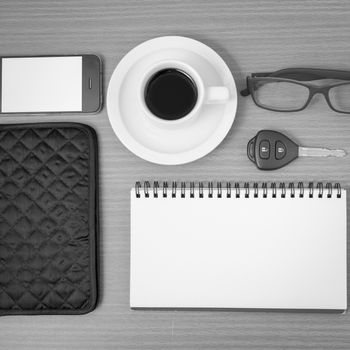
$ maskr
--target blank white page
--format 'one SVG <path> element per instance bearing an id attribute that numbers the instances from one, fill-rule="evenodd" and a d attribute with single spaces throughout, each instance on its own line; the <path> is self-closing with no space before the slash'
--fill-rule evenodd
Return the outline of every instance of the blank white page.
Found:
<path id="1" fill-rule="evenodd" d="M 281 198 L 277 189 L 277 198 L 272 198 L 270 191 L 267 198 L 263 198 L 259 189 L 259 198 L 197 198 L 190 198 L 186 189 L 186 198 L 162 198 L 143 198 L 137 198 L 133 189 L 131 195 L 131 246 L 130 307 L 221 308 L 313 309 L 324 309 L 345 310 L 347 306 L 347 296 L 346 191 L 342 191 L 342 198 L 316 198 L 297 198 Z M 208 196 L 205 189 L 204 197 Z"/>
<path id="2" fill-rule="evenodd" d="M 1 113 L 49 112 L 57 112 L 61 111 L 76 112 L 82 111 L 82 56 L 72 56 L 70 57 L 32 57 L 10 58 L 2 58 Z"/>

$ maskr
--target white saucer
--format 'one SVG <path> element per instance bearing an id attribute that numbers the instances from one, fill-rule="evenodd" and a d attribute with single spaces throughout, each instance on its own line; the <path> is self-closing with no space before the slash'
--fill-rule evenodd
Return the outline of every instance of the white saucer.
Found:
<path id="1" fill-rule="evenodd" d="M 209 47 L 198 41 L 185 37 L 170 36 L 156 38 L 145 42 L 132 49 L 120 62 L 113 73 L 108 87 L 107 98 L 107 111 L 113 130 L 122 143 L 132 152 L 143 159 L 154 163 L 171 165 L 188 163 L 204 156 L 220 144 L 230 129 L 235 117 L 237 105 L 237 97 L 236 86 L 232 75 L 226 64 L 218 54 Z M 203 107 L 199 116 L 191 121 L 177 125 L 164 125 L 164 123 L 156 123 L 146 116 L 140 105 L 137 86 L 140 78 L 147 67 L 160 61 L 170 59 L 186 59 L 186 57 L 197 60 L 201 60 L 201 64 L 206 66 L 205 72 L 207 81 L 213 86 L 226 86 L 229 90 L 231 96 L 225 104 L 209 104 Z"/>

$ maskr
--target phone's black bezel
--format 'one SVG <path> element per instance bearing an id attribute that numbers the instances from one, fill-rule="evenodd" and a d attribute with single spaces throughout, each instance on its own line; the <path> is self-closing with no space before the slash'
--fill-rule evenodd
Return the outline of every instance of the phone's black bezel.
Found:
<path id="1" fill-rule="evenodd" d="M 96 113 L 101 110 L 102 106 L 102 62 L 99 56 L 90 54 L 86 54 L 82 55 L 82 113 Z"/>
<path id="2" fill-rule="evenodd" d="M 0 56 L 0 115 L 10 115 L 17 114 L 21 115 L 26 114 L 36 115 L 55 114 L 74 114 L 89 113 L 94 114 L 99 112 L 102 108 L 102 102 L 103 98 L 102 89 L 102 61 L 99 56 L 92 54 L 70 54 L 66 55 L 52 55 L 8 56 Z M 39 58 L 41 57 L 82 57 L 82 111 L 53 111 L 31 112 L 2 112 L 2 103 L 1 99 L 2 93 L 1 89 L 2 87 L 2 59 L 7 58 Z M 89 83 L 91 78 L 91 84 Z"/>

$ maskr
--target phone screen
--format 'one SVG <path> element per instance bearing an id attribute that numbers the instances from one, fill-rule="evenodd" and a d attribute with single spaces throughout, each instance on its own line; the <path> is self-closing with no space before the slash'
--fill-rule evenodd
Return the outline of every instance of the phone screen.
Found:
<path id="1" fill-rule="evenodd" d="M 59 112 L 61 111 L 76 112 L 82 112 L 82 56 L 69 56 L 65 57 L 33 57 L 1 58 L 1 113 Z"/>

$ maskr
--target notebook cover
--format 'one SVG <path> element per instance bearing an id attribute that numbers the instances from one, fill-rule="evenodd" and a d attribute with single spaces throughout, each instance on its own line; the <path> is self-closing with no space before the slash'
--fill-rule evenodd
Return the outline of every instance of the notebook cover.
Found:
<path id="1" fill-rule="evenodd" d="M 81 314 L 89 312 L 95 308 L 97 300 L 97 246 L 98 224 L 98 194 L 97 139 L 95 131 L 90 126 L 74 123 L 40 123 L 36 124 L 23 124 L 1 125 L 0 130 L 0 315 L 36 314 Z"/>
<path id="2" fill-rule="evenodd" d="M 290 183 L 263 184 L 235 183 L 219 183 L 216 187 L 210 182 L 206 188 L 201 181 L 198 185 L 181 183 L 156 183 L 152 186 L 147 182 L 137 184 L 131 192 L 131 248 L 130 271 L 130 307 L 135 308 L 208 308 L 251 309 L 330 310 L 337 312 L 347 309 L 347 227 L 346 192 L 337 184 L 316 184 L 314 189 L 308 184 L 302 186 Z"/>

